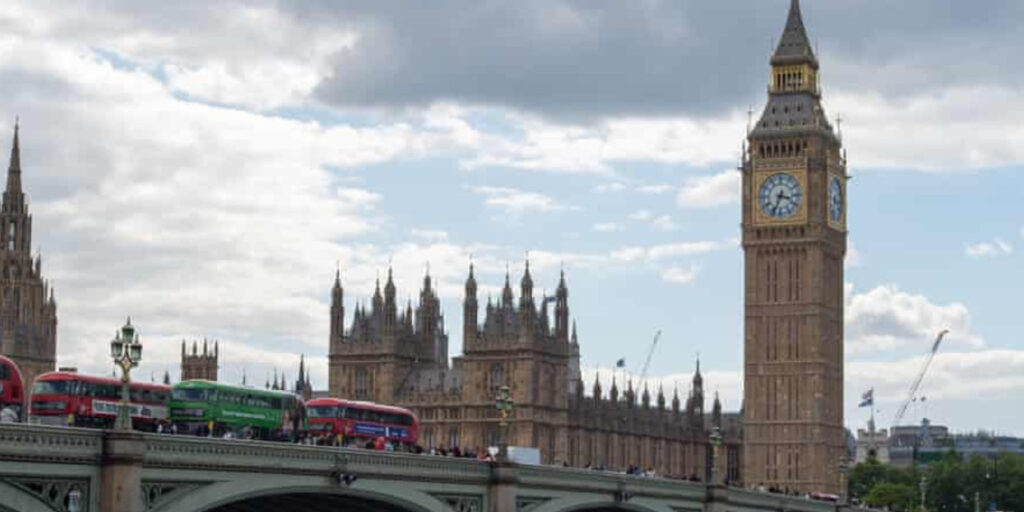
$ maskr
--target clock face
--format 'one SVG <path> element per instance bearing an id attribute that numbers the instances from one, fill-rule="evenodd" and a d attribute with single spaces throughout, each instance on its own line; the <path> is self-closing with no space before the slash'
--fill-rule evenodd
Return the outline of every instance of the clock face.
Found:
<path id="1" fill-rule="evenodd" d="M 758 195 L 759 206 L 764 214 L 777 219 L 786 219 L 798 212 L 802 199 L 802 192 L 799 181 L 792 174 L 778 173 L 769 177 L 762 183 Z"/>
<path id="2" fill-rule="evenodd" d="M 828 196 L 829 214 L 832 221 L 837 223 L 841 221 L 843 217 L 843 213 L 844 201 L 841 180 L 837 177 L 831 177 L 829 183 Z"/>

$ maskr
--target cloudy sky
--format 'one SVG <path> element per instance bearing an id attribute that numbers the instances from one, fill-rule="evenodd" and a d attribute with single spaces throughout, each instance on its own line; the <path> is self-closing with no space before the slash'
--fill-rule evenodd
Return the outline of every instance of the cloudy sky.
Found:
<path id="1" fill-rule="evenodd" d="M 276 368 L 294 378 L 299 353 L 308 354 L 316 387 L 325 387 L 328 297 L 336 265 L 342 266 L 348 310 L 372 293 L 374 277 L 393 260 L 400 297 L 415 296 L 427 265 L 441 288 L 454 354 L 461 350 L 461 287 L 472 254 L 485 295 L 499 290 L 507 264 L 517 280 L 529 251 L 538 293 L 555 288 L 559 266 L 565 266 L 588 379 L 623 358 L 637 375 L 656 329 L 664 333 L 650 367 L 652 381 L 684 390 L 699 352 L 708 387 L 719 390 L 727 410 L 739 408 L 741 395 L 742 263 L 736 165 L 749 111 L 764 104 L 769 54 L 785 20 L 787 1 L 537 1 L 208 2 L 4 0 L 0 15 L 0 132 L 6 153 L 16 115 L 21 117 L 24 178 L 34 216 L 34 244 L 43 255 L 44 273 L 56 286 L 60 318 L 58 363 L 107 373 L 106 343 L 130 313 L 147 343 L 141 375 L 176 373 L 180 340 L 219 339 L 223 381 L 265 381 Z M 1007 0 L 978 3 L 925 0 L 804 1 L 804 16 L 822 62 L 828 115 L 841 114 L 852 174 L 846 283 L 846 423 L 862 427 L 868 412 L 855 406 L 861 390 L 877 388 L 879 422 L 886 427 L 938 330 L 953 330 L 923 386 L 930 418 L 959 430 L 992 429 L 1024 436 L 1024 358 L 1019 299 L 1024 276 L 1024 123 L 1024 74 L 1015 63 L 1024 44 L 1024 3 Z"/>

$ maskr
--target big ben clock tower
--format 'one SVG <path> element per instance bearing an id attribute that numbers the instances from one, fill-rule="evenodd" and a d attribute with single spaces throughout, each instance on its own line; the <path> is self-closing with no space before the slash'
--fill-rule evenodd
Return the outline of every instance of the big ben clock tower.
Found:
<path id="1" fill-rule="evenodd" d="M 792 0 L 786 27 L 772 59 L 768 102 L 758 123 L 750 130 L 742 169 L 742 240 L 745 259 L 744 396 L 744 481 L 803 491 L 840 492 L 839 463 L 846 450 L 843 423 L 843 265 L 846 248 L 846 164 L 839 135 L 829 123 L 820 103 L 819 65 L 805 32 L 798 0 Z"/>

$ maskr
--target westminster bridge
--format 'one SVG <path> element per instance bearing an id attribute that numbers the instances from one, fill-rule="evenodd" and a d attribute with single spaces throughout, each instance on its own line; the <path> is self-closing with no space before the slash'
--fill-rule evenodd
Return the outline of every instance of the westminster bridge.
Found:
<path id="1" fill-rule="evenodd" d="M 469 512 L 840 512 L 836 505 L 799 498 L 696 483 L 576 469 L 488 462 L 455 458 L 239 440 L 229 440 L 19 424 L 0 424 L 0 512 L 221 512 L 302 510 L 306 511 Z"/>

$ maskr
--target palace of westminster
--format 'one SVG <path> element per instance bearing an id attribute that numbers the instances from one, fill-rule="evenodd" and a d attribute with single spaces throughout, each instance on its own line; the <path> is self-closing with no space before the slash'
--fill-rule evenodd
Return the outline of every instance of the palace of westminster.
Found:
<path id="1" fill-rule="evenodd" d="M 368 308 L 357 305 L 347 317 L 343 284 L 338 274 L 331 289 L 328 395 L 400 405 L 414 410 L 422 422 L 421 445 L 478 448 L 497 444 L 499 416 L 494 404 L 497 388 L 508 385 L 516 405 L 511 420 L 509 444 L 538 447 L 545 463 L 623 469 L 629 464 L 652 469 L 663 475 L 704 478 L 709 473 L 711 432 L 722 433 L 728 481 L 810 491 L 839 491 L 839 464 L 846 451 L 843 424 L 843 260 L 846 249 L 846 162 L 840 138 L 823 112 L 817 62 L 804 27 L 798 0 L 791 0 L 786 27 L 771 60 L 769 98 L 760 120 L 749 130 L 742 165 L 742 244 L 744 252 L 744 394 L 742 411 L 724 414 L 716 396 L 709 412 L 699 365 L 684 401 L 675 390 L 670 399 L 662 390 L 634 389 L 632 382 L 583 382 L 580 370 L 580 346 L 569 312 L 569 292 L 563 272 L 553 296 L 536 301 L 528 261 L 515 294 L 508 274 L 500 299 L 480 304 L 473 268 L 470 264 L 462 301 L 463 354 L 450 359 L 444 317 L 429 274 L 424 278 L 417 305 L 398 306 L 390 269 L 382 288 L 379 283 Z M 21 187 L 21 164 L 16 128 L 0 217 L 2 253 L 2 305 L 0 309 L 0 353 L 16 361 L 28 382 L 55 365 L 57 316 L 53 292 L 41 275 L 41 260 L 31 256 L 31 219 Z M 203 351 L 182 349 L 182 378 L 216 379 L 219 351 L 204 344 Z M 302 368 L 294 388 L 308 397 L 312 389 Z"/>

